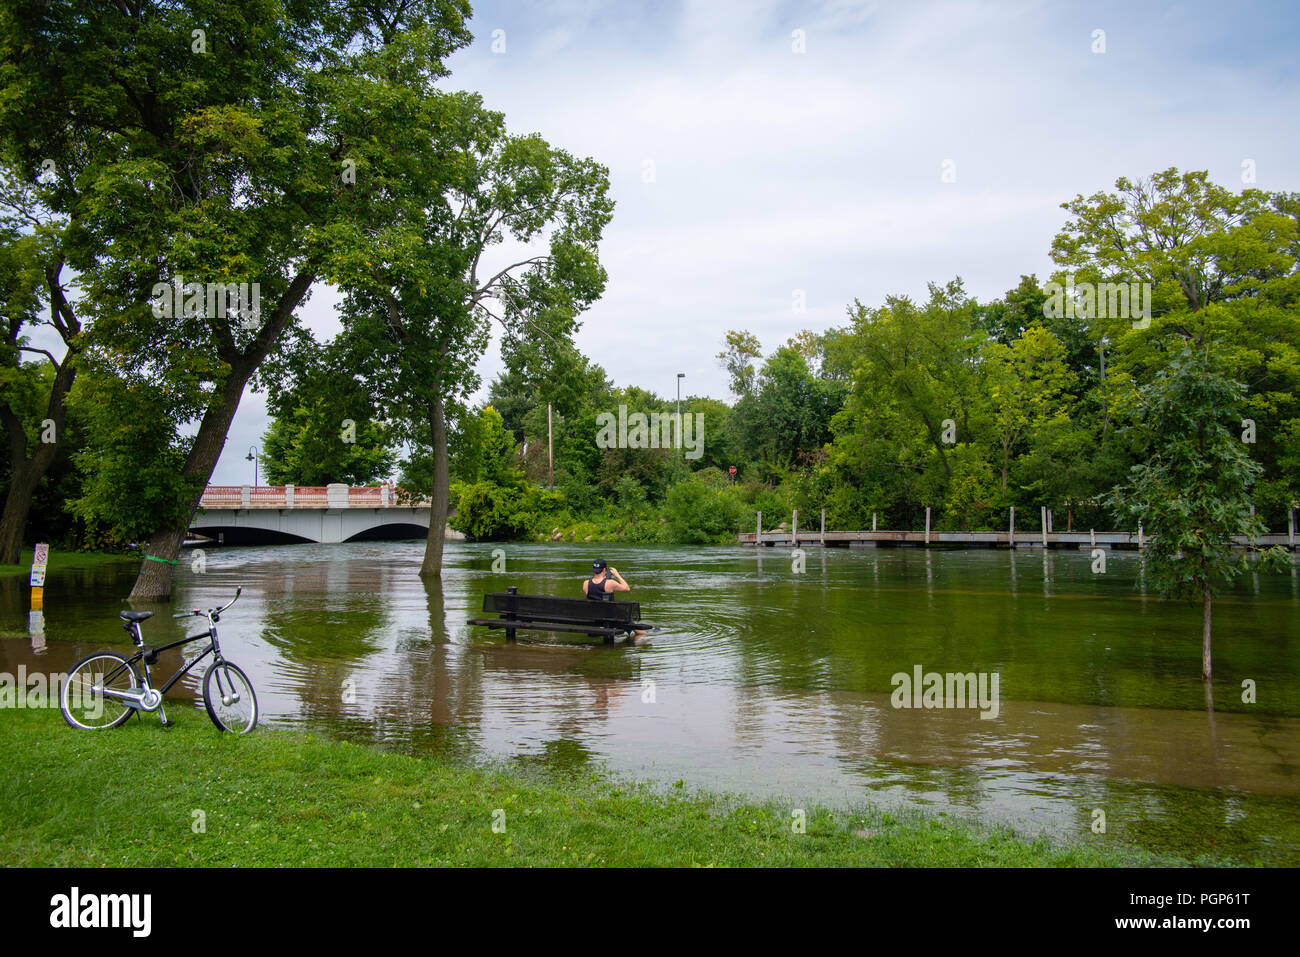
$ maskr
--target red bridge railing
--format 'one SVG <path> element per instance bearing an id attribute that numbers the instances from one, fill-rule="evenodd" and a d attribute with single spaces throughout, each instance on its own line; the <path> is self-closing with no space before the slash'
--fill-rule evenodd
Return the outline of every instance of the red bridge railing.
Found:
<path id="1" fill-rule="evenodd" d="M 207 509 L 311 508 L 316 509 L 343 508 L 381 508 L 399 505 L 422 507 L 429 505 L 427 497 L 410 502 L 398 500 L 405 492 L 392 486 L 349 487 L 342 484 L 322 487 L 298 486 L 207 486 L 200 502 L 200 507 Z"/>

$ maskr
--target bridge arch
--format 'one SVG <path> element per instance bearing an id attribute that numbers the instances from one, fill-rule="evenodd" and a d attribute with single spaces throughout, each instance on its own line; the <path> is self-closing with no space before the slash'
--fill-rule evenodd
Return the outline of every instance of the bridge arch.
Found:
<path id="1" fill-rule="evenodd" d="M 335 485 L 321 488 L 286 486 L 209 486 L 201 500 L 199 511 L 190 525 L 191 531 L 225 544 L 327 543 L 425 538 L 429 526 L 430 507 L 427 501 L 398 504 L 401 494 L 388 486 L 358 487 Z M 449 537 L 462 537 L 451 532 Z"/>

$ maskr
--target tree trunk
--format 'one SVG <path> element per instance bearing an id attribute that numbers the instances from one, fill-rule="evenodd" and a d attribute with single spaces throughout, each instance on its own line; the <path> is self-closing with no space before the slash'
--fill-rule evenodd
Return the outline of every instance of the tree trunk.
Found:
<path id="1" fill-rule="evenodd" d="M 299 272 L 290 283 L 270 317 L 243 352 L 237 352 L 231 344 L 221 355 L 231 366 L 230 372 L 205 412 L 182 471 L 182 477 L 191 481 L 194 487 L 188 509 L 182 518 L 168 521 L 160 526 L 151 537 L 144 561 L 130 596 L 134 600 L 164 600 L 170 596 L 171 584 L 177 554 L 223 448 L 245 385 L 276 343 L 315 278 L 314 272 L 308 268 Z"/>
<path id="2" fill-rule="evenodd" d="M 42 442 L 31 456 L 27 456 L 27 435 L 22 423 L 6 400 L 0 403 L 0 415 L 9 439 L 12 477 L 0 523 L 0 564 L 18 564 L 32 498 L 42 478 L 53 463 L 61 442 L 66 419 L 66 400 L 77 375 L 74 365 L 75 351 L 71 346 L 62 364 L 56 366 L 56 372 L 46 410 L 46 420 L 52 423 L 52 442 Z"/>
<path id="3" fill-rule="evenodd" d="M 425 577 L 441 577 L 446 522 L 449 510 L 449 473 L 444 402 L 440 397 L 435 399 L 429 413 L 434 461 L 434 480 L 431 498 L 430 521 L 425 554 L 419 574 Z"/>
<path id="4" fill-rule="evenodd" d="M 164 600 L 169 598 L 173 573 L 180 548 L 203 493 L 223 449 L 228 431 L 242 396 L 242 391 L 252 371 L 232 369 L 219 395 L 206 410 L 181 475 L 193 481 L 195 488 L 188 508 L 183 517 L 161 525 L 150 538 L 140 572 L 130 595 L 131 600 Z"/>
<path id="5" fill-rule="evenodd" d="M 19 562 L 27 519 L 34 493 L 44 472 L 34 460 L 14 462 L 9 490 L 5 499 L 3 514 L 0 518 L 0 565 L 15 565 Z"/>
<path id="6" fill-rule="evenodd" d="M 1210 680 L 1212 672 L 1211 655 L 1212 599 L 1209 582 L 1204 582 L 1203 587 L 1203 642 L 1202 657 L 1203 679 Z"/>

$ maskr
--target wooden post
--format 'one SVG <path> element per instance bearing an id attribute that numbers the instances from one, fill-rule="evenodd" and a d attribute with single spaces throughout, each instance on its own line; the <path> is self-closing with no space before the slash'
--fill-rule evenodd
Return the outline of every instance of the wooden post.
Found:
<path id="1" fill-rule="evenodd" d="M 516 640 L 516 629 L 512 628 L 505 628 L 505 634 L 507 641 L 512 641 Z M 502 616 L 508 620 L 514 620 L 516 616 L 513 608 L 509 611 Z M 507 593 L 511 595 L 517 594 L 517 586 L 508 586 Z"/>
<path id="2" fill-rule="evenodd" d="M 1045 549 L 1047 546 L 1048 524 L 1047 511 L 1046 507 L 1040 507 L 1040 517 L 1042 544 Z"/>
<path id="3" fill-rule="evenodd" d="M 1009 541 L 1010 547 L 1014 549 L 1015 545 L 1015 507 L 1011 506 L 1009 509 Z"/>
<path id="4" fill-rule="evenodd" d="M 792 526 L 792 545 L 797 546 L 797 521 L 798 513 L 797 509 L 793 509 Z"/>
<path id="5" fill-rule="evenodd" d="M 1049 507 L 1046 512 L 1047 518 L 1047 529 L 1049 533 L 1053 533 L 1053 510 Z"/>
<path id="6" fill-rule="evenodd" d="M 755 542 L 756 546 L 761 546 L 761 527 L 762 523 L 761 518 L 762 514 L 759 510 L 757 513 L 756 526 L 756 537 Z"/>
<path id="7" fill-rule="evenodd" d="M 821 511 L 821 523 L 820 542 L 823 547 L 825 544 L 825 510 L 824 507 Z"/>
<path id="8" fill-rule="evenodd" d="M 1294 507 L 1288 507 L 1288 547 L 1293 550 L 1295 546 L 1294 538 L 1295 536 L 1295 522 Z"/>
<path id="9" fill-rule="evenodd" d="M 1090 539 L 1091 547 L 1095 549 L 1096 548 L 1095 529 L 1090 529 Z"/>
<path id="10" fill-rule="evenodd" d="M 874 533 L 877 529 L 877 514 L 873 509 L 872 530 Z"/>
<path id="11" fill-rule="evenodd" d="M 931 507 L 927 506 L 926 511 L 925 544 L 929 544 L 930 539 L 931 517 Z"/>
<path id="12" fill-rule="evenodd" d="M 1144 548 L 1144 542 L 1143 527 L 1141 523 L 1139 523 L 1138 528 L 1138 545 L 1140 551 Z"/>

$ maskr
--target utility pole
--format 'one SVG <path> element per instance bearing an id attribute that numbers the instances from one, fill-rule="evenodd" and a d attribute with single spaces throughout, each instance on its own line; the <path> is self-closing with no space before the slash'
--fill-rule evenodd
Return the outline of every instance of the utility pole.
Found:
<path id="1" fill-rule="evenodd" d="M 1100 362 L 1100 380 L 1102 396 L 1103 414 L 1103 437 L 1107 431 L 1109 418 L 1106 385 L 1106 369 L 1105 360 L 1106 338 L 1102 337 L 1099 344 Z"/>
<path id="2" fill-rule="evenodd" d="M 548 480 L 549 488 L 554 489 L 553 448 L 552 409 L 552 405 L 548 401 Z"/>
<path id="3" fill-rule="evenodd" d="M 680 404 L 680 393 L 681 381 L 686 374 L 678 372 L 677 375 L 677 441 L 678 447 L 683 450 L 682 454 L 684 455 L 684 447 L 682 431 L 682 422 Z"/>

